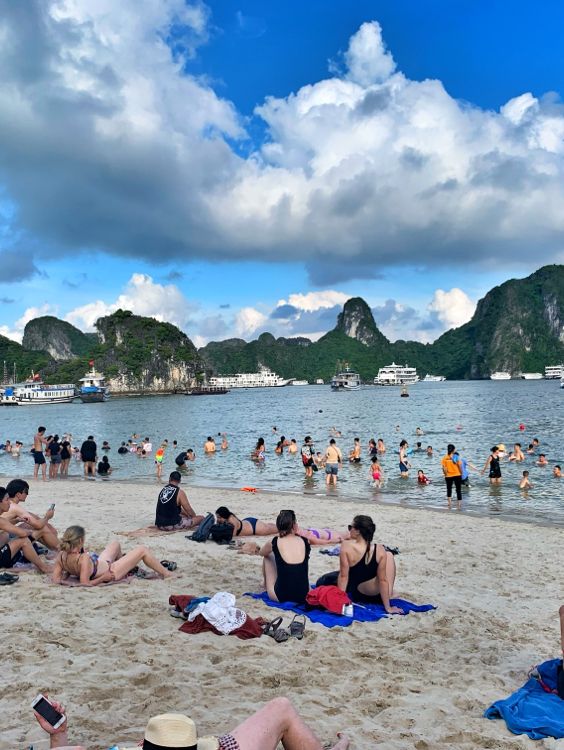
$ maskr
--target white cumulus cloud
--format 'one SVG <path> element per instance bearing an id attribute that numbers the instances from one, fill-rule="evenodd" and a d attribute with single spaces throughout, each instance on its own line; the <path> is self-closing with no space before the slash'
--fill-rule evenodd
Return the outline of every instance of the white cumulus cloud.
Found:
<path id="1" fill-rule="evenodd" d="M 258 310 L 252 307 L 244 307 L 239 310 L 234 319 L 234 330 L 237 336 L 244 338 L 250 337 L 267 322 L 267 316 Z"/>
<path id="2" fill-rule="evenodd" d="M 459 288 L 453 288 L 448 291 L 437 289 L 434 294 L 432 299 L 427 308 L 431 313 L 435 313 L 446 329 L 458 327 L 469 321 L 474 313 L 476 307 L 476 303 L 470 299 L 468 295 Z"/>
<path id="3" fill-rule="evenodd" d="M 0 326 L 0 334 L 18 343 L 22 342 L 25 327 L 27 323 L 36 318 L 47 315 L 56 315 L 58 308 L 45 302 L 44 305 L 28 307 L 20 318 L 15 321 L 13 328 L 4 324 Z"/>

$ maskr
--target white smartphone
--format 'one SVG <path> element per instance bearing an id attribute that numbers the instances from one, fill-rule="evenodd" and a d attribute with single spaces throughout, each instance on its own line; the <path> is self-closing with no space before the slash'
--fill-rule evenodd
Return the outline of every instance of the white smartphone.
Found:
<path id="1" fill-rule="evenodd" d="M 32 708 L 55 729 L 59 728 L 63 724 L 66 719 L 66 716 L 57 710 L 44 695 L 38 694 L 32 704 Z"/>

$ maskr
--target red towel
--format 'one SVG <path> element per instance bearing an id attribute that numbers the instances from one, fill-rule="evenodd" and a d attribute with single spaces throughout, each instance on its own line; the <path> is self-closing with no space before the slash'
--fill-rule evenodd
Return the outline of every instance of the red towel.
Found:
<path id="1" fill-rule="evenodd" d="M 351 603 L 349 596 L 343 591 L 336 586 L 332 585 L 319 586 L 309 591 L 306 597 L 306 602 L 311 605 L 316 606 L 320 606 L 333 613 L 341 615 L 343 606 Z"/>
<path id="2" fill-rule="evenodd" d="M 260 617 L 255 619 L 248 616 L 245 623 L 239 628 L 232 631 L 229 635 L 234 635 L 241 639 L 248 639 L 262 636 L 262 627 L 267 621 Z M 212 632 L 218 635 L 223 635 L 200 614 L 191 622 L 187 621 L 183 623 L 179 630 L 186 633 L 193 634 L 204 632 Z M 174 606 L 181 612 L 189 603 L 195 597 L 191 595 L 171 595 L 169 599 L 169 604 Z"/>

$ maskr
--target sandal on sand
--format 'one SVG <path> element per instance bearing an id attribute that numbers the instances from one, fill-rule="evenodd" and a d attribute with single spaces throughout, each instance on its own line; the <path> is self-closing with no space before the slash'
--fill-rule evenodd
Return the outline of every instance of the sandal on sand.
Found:
<path id="1" fill-rule="evenodd" d="M 7 573 L 2 573 L 0 576 L 0 585 L 10 585 L 15 583 L 19 580 L 19 576 L 14 575 Z"/>
<path id="2" fill-rule="evenodd" d="M 271 621 L 266 624 L 263 629 L 263 635 L 266 635 L 274 637 L 274 633 L 278 630 L 283 620 L 283 617 L 277 617 Z"/>
<path id="3" fill-rule="evenodd" d="M 284 628 L 278 627 L 272 635 L 273 639 L 278 643 L 281 643 L 286 641 L 290 638 L 290 634 L 288 630 Z"/>
<path id="4" fill-rule="evenodd" d="M 173 561 L 163 560 L 159 562 L 161 563 L 160 564 L 171 572 L 175 571 L 177 568 L 177 563 Z"/>
<path id="5" fill-rule="evenodd" d="M 301 640 L 304 636 L 306 621 L 305 615 L 296 614 L 292 620 L 290 626 L 290 636 L 294 637 Z M 303 622 L 302 620 L 296 618 L 303 618 Z"/>
<path id="6" fill-rule="evenodd" d="M 184 612 L 179 610 L 175 607 L 171 607 L 169 613 L 172 617 L 185 620 L 187 619 L 187 617 Z"/>
<path id="7" fill-rule="evenodd" d="M 143 579 L 147 578 L 150 574 L 146 571 L 143 569 L 139 567 L 137 567 L 136 571 L 134 568 L 134 576 Z"/>

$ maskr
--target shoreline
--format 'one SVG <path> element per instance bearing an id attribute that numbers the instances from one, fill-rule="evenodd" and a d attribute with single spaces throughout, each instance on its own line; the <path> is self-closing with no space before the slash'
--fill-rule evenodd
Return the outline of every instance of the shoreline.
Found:
<path id="1" fill-rule="evenodd" d="M 227 732 L 265 701 L 282 694 L 291 699 L 325 744 L 341 729 L 352 735 L 351 750 L 379 748 L 389 750 L 523 748 L 553 747 L 510 734 L 504 723 L 485 720 L 481 713 L 495 700 L 505 697 L 523 683 L 529 666 L 558 654 L 558 606 L 561 602 L 561 530 L 460 514 L 418 513 L 416 508 L 339 502 L 336 498 L 278 493 L 247 494 L 240 491 L 190 487 L 190 500 L 201 513 L 225 503 L 241 517 L 248 513 L 263 519 L 273 519 L 281 507 L 295 507 L 300 523 L 343 530 L 357 511 L 371 514 L 377 524 L 377 540 L 400 548 L 396 594 L 417 603 L 433 603 L 436 611 L 329 629 L 307 621 L 305 639 L 278 644 L 268 637 L 247 641 L 207 634 L 189 636 L 178 632 L 179 622 L 168 615 L 168 596 L 181 593 L 208 594 L 223 590 L 236 594 L 237 604 L 252 616 L 275 617 L 279 612 L 242 594 L 260 589 L 261 559 L 237 554 L 211 542 L 199 545 L 186 539 L 184 532 L 146 536 L 142 541 L 160 558 L 178 562 L 176 577 L 162 581 L 135 580 L 129 585 L 80 589 L 49 586 L 39 574 L 23 572 L 18 583 L 0 591 L 10 606 L 3 640 L 7 658 L 3 677 L 11 688 L 6 697 L 0 750 L 33 746 L 44 749 L 28 705 L 39 691 L 45 691 L 67 704 L 71 740 L 95 750 L 104 750 L 114 743 L 135 745 L 149 716 L 166 711 L 181 711 L 194 718 L 202 735 Z M 41 513 L 56 499 L 54 523 L 60 532 L 73 523 L 81 523 L 87 530 L 86 549 L 99 550 L 115 537 L 127 551 L 140 542 L 118 534 L 152 523 L 156 497 L 147 483 L 73 482 L 58 484 L 55 498 L 52 483 L 32 483 L 29 510 Z M 313 549 L 310 560 L 310 581 L 339 566 L 336 561 Z M 539 571 L 538 549 L 542 549 L 542 575 Z"/>
<path id="2" fill-rule="evenodd" d="M 372 508 L 384 507 L 401 508 L 417 511 L 436 513 L 442 515 L 454 515 L 479 519 L 486 519 L 544 528 L 564 529 L 564 522 L 545 521 L 533 518 L 527 518 L 510 513 L 496 514 L 483 513 L 475 509 L 463 509 L 459 511 L 453 507 L 450 511 L 447 507 L 440 507 L 436 504 L 422 505 L 411 504 L 407 501 L 401 501 L 396 502 L 380 498 L 374 499 L 351 494 L 341 495 L 336 492 L 323 492 L 324 487 L 320 486 L 318 491 L 314 491 L 287 489 L 280 490 L 275 488 L 256 488 L 257 492 L 247 494 L 284 495 L 299 497 L 331 498 L 349 504 L 370 504 Z M 164 472 L 160 482 L 155 477 L 133 478 L 119 478 L 111 477 L 106 479 L 96 476 L 96 483 L 101 484 L 116 484 L 133 485 L 138 484 L 145 487 L 157 487 L 164 486 L 167 482 Z M 192 490 L 242 491 L 242 489 L 216 483 L 192 484 L 182 483 L 182 488 L 188 493 Z M 93 482 L 81 475 L 72 475 L 63 480 L 49 480 L 44 484 L 57 486 L 62 482 Z M 32 488 L 34 483 L 43 484 L 42 479 L 34 480 L 32 475 L 16 475 L 29 482 Z M 8 480 L 16 477 L 12 475 L 4 475 L 0 473 L 0 483 L 4 477 Z"/>

